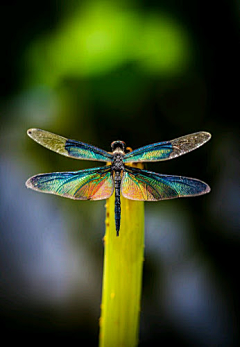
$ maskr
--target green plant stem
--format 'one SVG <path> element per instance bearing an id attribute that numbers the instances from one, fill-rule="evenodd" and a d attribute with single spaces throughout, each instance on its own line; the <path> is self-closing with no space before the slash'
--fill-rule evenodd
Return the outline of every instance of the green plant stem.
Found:
<path id="1" fill-rule="evenodd" d="M 144 250 L 144 203 L 126 199 L 121 196 L 121 224 L 120 233 L 118 237 L 116 235 L 114 215 L 114 195 L 107 200 L 106 211 L 106 233 L 104 239 L 105 248 L 104 257 L 103 286 L 100 325 L 100 347 L 135 347 L 138 343 L 138 338 L 142 277 L 142 273 Z"/>

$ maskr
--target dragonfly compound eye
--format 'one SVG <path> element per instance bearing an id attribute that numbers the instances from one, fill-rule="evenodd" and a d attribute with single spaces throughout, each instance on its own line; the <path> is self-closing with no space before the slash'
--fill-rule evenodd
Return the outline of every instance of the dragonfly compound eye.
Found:
<path id="1" fill-rule="evenodd" d="M 123 151 L 125 152 L 126 146 L 125 142 L 123 141 L 118 140 L 116 141 L 115 141 L 111 143 L 111 147 L 113 151 L 117 148 L 119 148 Z"/>

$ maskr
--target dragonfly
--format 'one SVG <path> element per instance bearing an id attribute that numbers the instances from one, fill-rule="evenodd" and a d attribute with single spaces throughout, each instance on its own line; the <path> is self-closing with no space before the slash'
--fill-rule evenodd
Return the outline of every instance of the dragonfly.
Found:
<path id="1" fill-rule="evenodd" d="M 133 167 L 134 163 L 163 161 L 175 158 L 194 150 L 206 143 L 211 137 L 210 133 L 203 131 L 190 134 L 172 140 L 152 144 L 130 151 L 126 153 L 126 146 L 125 142 L 118 140 L 111 143 L 112 152 L 108 152 L 92 145 L 60 136 L 44 130 L 34 128 L 27 131 L 28 136 L 41 145 L 57 153 L 71 158 L 96 161 L 107 162 L 105 166 L 75 171 L 45 173 L 36 175 L 29 178 L 26 182 L 26 187 L 40 192 L 53 194 L 64 197 L 77 200 L 100 200 L 110 198 L 115 190 L 115 224 L 117 237 L 119 235 L 121 215 L 121 195 L 128 199 L 142 201 L 157 201 L 182 197 L 188 197 L 201 195 L 210 192 L 210 188 L 208 184 L 200 180 L 192 178 L 172 175 L 161 174 Z"/>

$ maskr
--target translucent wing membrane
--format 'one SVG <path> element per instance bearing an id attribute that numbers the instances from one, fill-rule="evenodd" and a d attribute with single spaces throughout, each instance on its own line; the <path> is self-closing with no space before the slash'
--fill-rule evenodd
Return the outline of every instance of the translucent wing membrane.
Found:
<path id="1" fill-rule="evenodd" d="M 211 138 L 211 134 L 207 132 L 199 132 L 191 134 L 173 140 L 171 141 L 167 141 L 153 144 L 145 146 L 128 153 L 124 157 L 124 163 L 137 162 L 143 162 L 158 161 L 170 159 L 180 156 L 193 150 L 199 147 L 205 143 Z"/>
<path id="2" fill-rule="evenodd" d="M 194 196 L 204 194 L 210 192 L 210 187 L 205 183 L 201 181 L 196 179 L 178 176 L 167 175 L 163 175 L 148 171 L 135 168 L 125 167 L 125 171 L 123 177 L 121 185 L 121 189 L 122 195 L 126 198 L 134 200 L 151 201 L 155 201 L 180 197 Z"/>
<path id="3" fill-rule="evenodd" d="M 108 162 L 112 162 L 113 158 L 112 154 L 109 153 L 96 147 L 79 141 L 73 140 L 68 139 L 50 132 L 39 129 L 29 129 L 27 133 L 32 139 L 41 145 L 53 151 L 65 156 L 78 159 L 90 160 L 94 160 Z"/>
<path id="4" fill-rule="evenodd" d="M 54 194 L 68 198 L 79 200 L 100 200 L 109 198 L 112 194 L 114 189 L 114 185 L 110 170 L 111 166 L 104 166 L 106 167 L 94 168 L 72 172 L 60 172 L 41 174 L 32 177 L 27 180 L 26 185 L 27 187 L 40 192 Z"/>

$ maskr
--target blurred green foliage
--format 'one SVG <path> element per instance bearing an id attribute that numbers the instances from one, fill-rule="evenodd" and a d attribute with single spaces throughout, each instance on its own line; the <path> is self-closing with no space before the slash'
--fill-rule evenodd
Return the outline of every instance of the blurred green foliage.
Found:
<path id="1" fill-rule="evenodd" d="M 75 9 L 74 13 L 63 20 L 51 34 L 45 35 L 31 45 L 27 53 L 30 68 L 29 78 L 34 83 L 42 83 L 56 86 L 65 77 L 89 77 L 105 74 L 129 62 L 134 63 L 139 72 L 170 77 L 183 72 L 189 62 L 190 56 L 190 47 L 188 35 L 179 22 L 171 16 L 164 13 L 150 11 L 146 13 L 142 10 L 126 9 L 121 2 L 89 1 Z"/>

